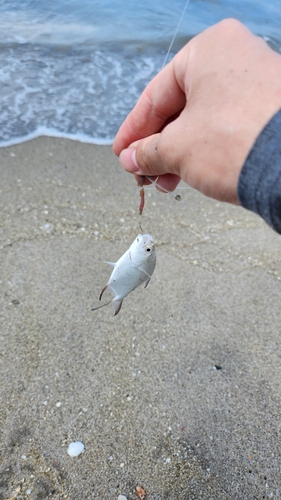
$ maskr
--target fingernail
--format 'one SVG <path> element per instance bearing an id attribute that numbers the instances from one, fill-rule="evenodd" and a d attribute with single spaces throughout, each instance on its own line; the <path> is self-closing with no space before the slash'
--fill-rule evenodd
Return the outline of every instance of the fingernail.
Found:
<path id="1" fill-rule="evenodd" d="M 139 170 L 136 159 L 136 149 L 134 148 L 129 148 L 124 150 L 120 153 L 119 160 L 122 166 L 127 172 L 134 173 L 138 172 Z"/>

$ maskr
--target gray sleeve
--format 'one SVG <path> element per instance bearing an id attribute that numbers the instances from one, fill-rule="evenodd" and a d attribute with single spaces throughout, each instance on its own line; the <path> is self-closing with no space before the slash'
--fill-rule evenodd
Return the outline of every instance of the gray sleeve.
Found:
<path id="1" fill-rule="evenodd" d="M 274 229 L 281 234 L 281 111 L 278 111 L 261 132 L 249 154 L 244 164 L 240 174 L 238 185 L 238 197 L 240 202 L 243 207 L 254 212 L 259 215 Z"/>

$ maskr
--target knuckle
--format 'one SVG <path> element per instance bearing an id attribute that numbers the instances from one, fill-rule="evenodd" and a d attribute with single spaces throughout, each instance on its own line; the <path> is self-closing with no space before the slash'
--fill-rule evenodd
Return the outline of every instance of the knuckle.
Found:
<path id="1" fill-rule="evenodd" d="M 245 30 L 245 28 L 241 22 L 236 19 L 232 18 L 227 18 L 218 23 L 217 27 L 221 30 L 223 34 L 233 35 L 237 35 L 237 33 Z"/>
<path id="2" fill-rule="evenodd" d="M 153 172 L 153 171 L 155 167 L 155 155 L 151 153 L 153 152 L 153 147 L 149 146 L 147 143 L 138 148 L 137 153 L 137 162 L 141 169 L 142 170 L 146 172 Z"/>
<path id="3" fill-rule="evenodd" d="M 137 151 L 137 162 L 141 169 L 146 172 L 150 172 L 152 174 L 159 171 L 163 169 L 163 165 L 166 153 L 166 149 L 163 149 L 161 145 L 162 141 L 160 140 L 160 136 L 156 137 L 154 136 L 145 140 L 140 145 Z"/>

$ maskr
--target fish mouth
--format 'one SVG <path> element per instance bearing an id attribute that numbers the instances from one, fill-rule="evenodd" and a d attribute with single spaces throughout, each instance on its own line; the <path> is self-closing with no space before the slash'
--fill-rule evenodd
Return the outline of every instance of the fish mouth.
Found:
<path id="1" fill-rule="evenodd" d="M 138 237 L 138 241 L 142 243 L 143 246 L 150 247 L 152 249 L 154 246 L 154 242 L 152 236 L 148 234 L 143 234 L 145 235 L 139 235 Z"/>

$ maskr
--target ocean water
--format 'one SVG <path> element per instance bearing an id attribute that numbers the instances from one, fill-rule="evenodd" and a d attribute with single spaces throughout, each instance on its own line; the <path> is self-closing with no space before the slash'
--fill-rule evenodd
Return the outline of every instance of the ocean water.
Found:
<path id="1" fill-rule="evenodd" d="M 184 9 L 186 0 L 141 0 L 101 0 L 0 0 L 0 146 L 17 143 L 39 135 L 60 136 L 100 144 L 110 144 L 120 125 L 149 81 L 162 67 L 168 48 Z M 172 48 L 171 56 L 192 37 L 207 27 L 226 17 L 234 17 L 245 23 L 254 33 L 261 36 L 276 50 L 281 52 L 281 0 L 190 0 Z"/>

